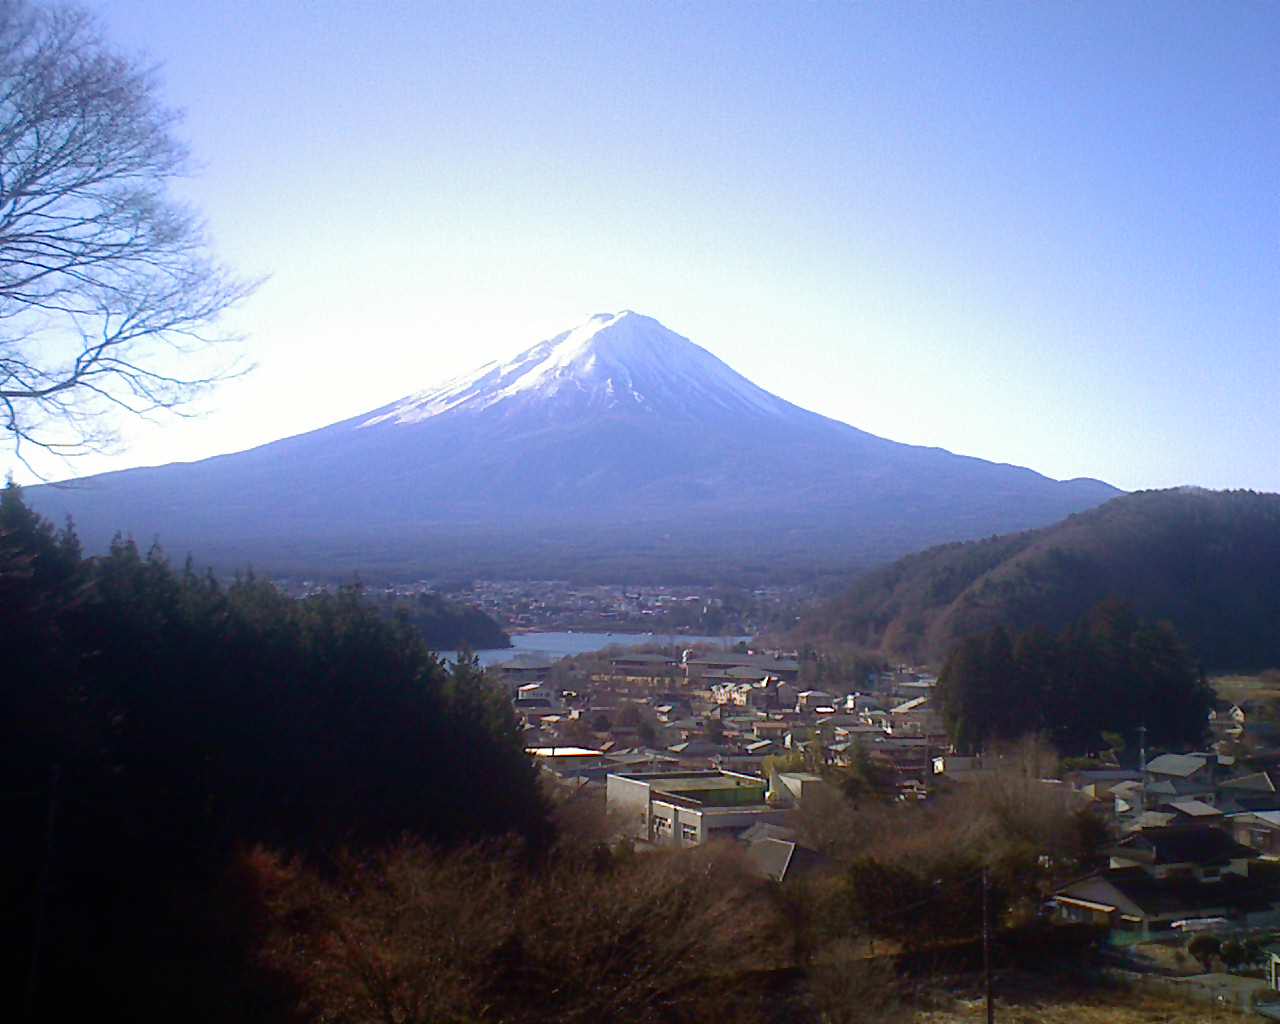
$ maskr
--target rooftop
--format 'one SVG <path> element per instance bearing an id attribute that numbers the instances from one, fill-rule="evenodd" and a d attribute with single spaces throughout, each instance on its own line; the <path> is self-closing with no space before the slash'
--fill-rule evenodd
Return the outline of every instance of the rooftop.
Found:
<path id="1" fill-rule="evenodd" d="M 1225 788 L 1272 793 L 1276 792 L 1276 788 L 1270 777 L 1264 772 L 1259 772 L 1249 774 L 1226 780 L 1220 783 L 1221 788 Z"/>
<path id="2" fill-rule="evenodd" d="M 823 855 L 789 838 L 767 837 L 749 842 L 747 853 L 748 860 L 761 875 L 780 882 L 797 875 L 810 874 L 828 867 L 829 861 Z"/>
<path id="3" fill-rule="evenodd" d="M 767 655 L 757 655 L 730 653 L 707 654 L 689 658 L 685 664 L 692 666 L 708 667 L 752 666 L 777 671 L 798 671 L 799 667 L 798 661 L 786 658 L 777 658 Z"/>
<path id="4" fill-rule="evenodd" d="M 1193 863 L 1204 865 L 1222 864 L 1234 859 L 1251 859 L 1259 856 L 1258 852 L 1235 841 L 1225 832 L 1213 827 L 1184 827 L 1167 826 L 1146 829 L 1133 833 L 1106 851 L 1112 855 L 1153 864 L 1170 864 Z"/>
<path id="5" fill-rule="evenodd" d="M 1260 910 L 1269 906 L 1266 888 L 1248 878 L 1236 875 L 1226 876 L 1220 881 L 1207 884 L 1190 879 L 1164 880 L 1153 879 L 1136 867 L 1103 871 L 1060 889 L 1057 895 L 1115 908 L 1125 915 L 1158 917 L 1176 914 L 1194 916 L 1223 909 Z"/>
<path id="6" fill-rule="evenodd" d="M 1188 777 L 1206 766 L 1207 760 L 1203 755 L 1193 754 L 1180 754 L 1168 753 L 1156 757 L 1147 763 L 1146 770 L 1152 773 L 1183 778 Z"/>
<path id="7" fill-rule="evenodd" d="M 632 654 L 620 654 L 611 658 L 611 662 L 620 663 L 653 664 L 674 665 L 676 661 L 674 657 L 666 655 L 649 653 L 634 653 Z"/>
<path id="8" fill-rule="evenodd" d="M 1202 801 L 1196 800 L 1183 800 L 1169 803 L 1167 807 L 1182 814 L 1195 818 L 1209 818 L 1222 816 L 1222 811 Z"/>
<path id="9" fill-rule="evenodd" d="M 552 746 L 544 747 L 527 748 L 526 753 L 540 758 L 599 757 L 604 756 L 603 751 L 574 746 Z"/>
<path id="10" fill-rule="evenodd" d="M 725 771 L 699 771 L 659 773 L 617 773 L 623 778 L 647 783 L 655 797 L 667 798 L 697 807 L 746 807 L 764 804 L 765 780 L 754 776 Z"/>

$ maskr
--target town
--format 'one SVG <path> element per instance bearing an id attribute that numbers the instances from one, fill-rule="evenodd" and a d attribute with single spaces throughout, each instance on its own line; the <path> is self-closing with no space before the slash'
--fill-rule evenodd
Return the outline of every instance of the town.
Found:
<path id="1" fill-rule="evenodd" d="M 691 634 L 736 636 L 755 635 L 770 627 L 790 625 L 800 610 L 814 599 L 817 590 L 812 584 L 773 584 L 748 587 L 618 583 L 575 583 L 565 580 L 423 580 L 394 583 L 364 584 L 369 593 L 404 599 L 431 592 L 459 605 L 479 608 L 513 631 L 575 629 L 664 634 Z M 299 598 L 333 589 L 332 581 L 303 578 L 280 578 L 273 581 L 283 591 Z"/>
<path id="2" fill-rule="evenodd" d="M 1056 759 L 1049 750 L 1012 749 L 985 756 L 955 756 L 935 699 L 937 676 L 923 668 L 900 665 L 821 687 L 811 683 L 817 658 L 810 652 L 747 649 L 734 652 L 689 648 L 662 653 L 616 650 L 569 669 L 538 659 L 514 658 L 493 672 L 509 692 L 529 753 L 556 789 L 597 804 L 618 836 L 640 849 L 735 844 L 762 877 L 784 884 L 840 871 L 821 835 L 851 778 L 863 779 L 885 806 L 921 805 L 954 794 L 1007 785 L 1009 774 L 1020 775 L 1028 803 L 1047 799 L 1093 824 L 1093 863 L 1055 865 L 1051 849 L 1038 850 L 1040 919 L 1062 926 L 1087 925 L 1100 937 L 1106 970 L 1118 977 L 1192 1000 L 1280 1016 L 1280 736 L 1275 717 L 1278 693 L 1214 702 L 1203 750 L 1108 752 L 1096 759 Z"/>

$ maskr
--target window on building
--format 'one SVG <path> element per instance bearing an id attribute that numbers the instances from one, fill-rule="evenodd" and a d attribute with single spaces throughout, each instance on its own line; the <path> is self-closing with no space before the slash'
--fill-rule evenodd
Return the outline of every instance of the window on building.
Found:
<path id="1" fill-rule="evenodd" d="M 683 842 L 690 843 L 697 843 L 697 830 L 696 826 L 686 824 L 682 824 L 681 829 L 681 837 Z"/>

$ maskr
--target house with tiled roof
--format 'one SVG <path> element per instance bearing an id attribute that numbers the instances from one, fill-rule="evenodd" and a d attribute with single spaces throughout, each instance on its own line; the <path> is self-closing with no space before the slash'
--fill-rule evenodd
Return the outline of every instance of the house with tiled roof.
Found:
<path id="1" fill-rule="evenodd" d="M 1217 805 L 1217 781 L 1218 759 L 1215 754 L 1195 753 L 1166 753 L 1151 759 L 1145 767 L 1144 789 L 1148 808 L 1172 801 L 1191 799 Z"/>
<path id="2" fill-rule="evenodd" d="M 1243 924 L 1254 923 L 1272 916 L 1277 893 L 1271 883 L 1249 873 L 1249 866 L 1260 854 L 1215 826 L 1179 826 L 1149 827 L 1130 834 L 1105 851 L 1109 857 L 1109 867 L 1060 888 L 1052 897 L 1060 920 L 1090 922 L 1108 927 L 1116 941 L 1145 937 L 1171 930 L 1176 921 L 1220 917 Z"/>
<path id="3" fill-rule="evenodd" d="M 1218 808 L 1201 800 L 1186 799 L 1182 800 L 1171 801 L 1161 805 L 1158 810 L 1172 815 L 1171 823 L 1201 824 L 1212 823 L 1221 823 L 1224 816 L 1222 811 Z"/>

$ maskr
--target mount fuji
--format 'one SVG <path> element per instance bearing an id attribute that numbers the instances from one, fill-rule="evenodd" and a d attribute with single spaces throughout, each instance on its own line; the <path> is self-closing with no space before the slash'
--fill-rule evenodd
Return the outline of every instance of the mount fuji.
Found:
<path id="1" fill-rule="evenodd" d="M 117 530 L 222 568 L 252 565 L 268 572 L 343 575 L 565 576 L 616 580 L 778 578 L 881 562 L 925 546 L 1046 524 L 1114 497 L 1119 491 L 1097 480 L 1056 481 L 1026 469 L 889 441 L 801 408 L 758 387 L 707 351 L 646 316 L 628 311 L 599 315 L 525 352 L 344 422 L 242 452 L 194 462 L 103 474 L 68 485 L 30 488 L 28 502 L 57 522 L 71 514 L 88 549 L 102 549 Z"/>

